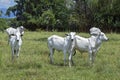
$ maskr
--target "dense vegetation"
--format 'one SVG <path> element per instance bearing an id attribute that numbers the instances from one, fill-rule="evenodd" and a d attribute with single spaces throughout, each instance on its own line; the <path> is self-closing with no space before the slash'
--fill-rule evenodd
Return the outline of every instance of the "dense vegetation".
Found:
<path id="1" fill-rule="evenodd" d="M 45 30 L 54 31 L 52 30 L 61 31 L 70 31 L 68 30 L 75 31 L 88 31 L 90 27 L 95 26 L 100 28 L 103 30 L 111 32 L 112 31 L 116 32 L 120 32 L 120 0 L 36 0 L 38 1 L 30 0 L 14 0 L 16 3 L 16 5 L 9 7 L 6 13 L 8 15 L 9 15 L 11 11 L 16 17 L 17 18 L 13 20 L 12 25 L 17 26 L 22 25 L 26 27 L 26 28 L 30 30 L 34 30 L 38 29 Z"/>
<path id="2" fill-rule="evenodd" d="M 0 32 L 0 79 L 3 80 L 119 80 L 120 78 L 120 35 L 118 34 L 106 34 L 109 38 L 110 40 L 106 42 L 105 42 L 101 45 L 101 49 L 98 52 L 95 60 L 95 64 L 92 67 L 88 65 L 88 54 L 86 53 L 82 54 L 78 52 L 76 54 L 73 58 L 75 65 L 70 68 L 69 69 L 68 64 L 66 66 L 63 66 L 63 54 L 64 53 L 55 51 L 54 58 L 54 65 L 50 64 L 49 59 L 49 51 L 47 45 L 47 40 L 48 36 L 55 34 L 62 36 L 64 36 L 65 32 L 25 32 L 25 34 L 23 37 L 23 43 L 20 54 L 18 60 L 17 57 L 14 63 L 12 63 L 11 58 L 11 50 L 7 42 L 7 34 L 3 33 Z M 77 32 L 77 34 L 85 37 L 89 37 L 89 34 L 83 33 L 78 34 Z M 68 59 L 68 56 L 67 54 L 67 58 Z M 68 62 L 68 60 L 67 60 L 67 64 Z"/>
<path id="3" fill-rule="evenodd" d="M 0 18 L 0 31 L 4 31 L 8 26 L 9 22 L 8 24 L 9 21 L 6 19 Z"/>

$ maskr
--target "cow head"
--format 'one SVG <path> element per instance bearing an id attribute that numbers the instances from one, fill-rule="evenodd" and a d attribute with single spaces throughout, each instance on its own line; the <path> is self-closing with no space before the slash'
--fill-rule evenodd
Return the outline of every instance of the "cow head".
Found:
<path id="1" fill-rule="evenodd" d="M 74 40 L 76 33 L 77 32 L 71 32 L 68 34 L 65 35 L 68 36 L 72 42 Z"/>
<path id="2" fill-rule="evenodd" d="M 102 32 L 100 32 L 99 37 L 99 39 L 103 41 L 107 41 L 108 39 L 106 35 Z"/>
<path id="3" fill-rule="evenodd" d="M 16 39 L 18 42 L 21 38 L 21 35 L 19 31 L 17 31 L 15 35 L 16 35 Z"/>

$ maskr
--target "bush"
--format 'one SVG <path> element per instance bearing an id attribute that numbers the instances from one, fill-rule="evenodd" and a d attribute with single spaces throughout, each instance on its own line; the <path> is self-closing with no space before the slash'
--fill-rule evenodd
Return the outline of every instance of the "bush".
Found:
<path id="1" fill-rule="evenodd" d="M 4 31 L 4 29 L 6 29 L 8 27 L 7 20 L 2 18 L 0 18 L 0 31 Z"/>

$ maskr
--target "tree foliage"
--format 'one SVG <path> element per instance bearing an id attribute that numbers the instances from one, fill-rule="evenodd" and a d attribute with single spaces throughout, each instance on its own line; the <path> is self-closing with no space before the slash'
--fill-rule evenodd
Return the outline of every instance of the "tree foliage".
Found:
<path id="1" fill-rule="evenodd" d="M 118 30 L 119 27 L 120 29 L 120 0 L 36 0 L 38 1 L 30 0 L 14 0 L 17 4 L 11 7 L 9 7 L 6 13 L 8 15 L 9 15 L 11 11 L 16 17 L 17 25 L 23 25 L 27 28 L 31 30 L 41 29 L 48 30 L 63 30 L 82 31 L 88 31 L 90 27 L 95 26 L 100 28 L 104 30 Z"/>
<path id="2" fill-rule="evenodd" d="M 8 22 L 7 24 L 8 21 L 6 19 L 0 18 L 0 31 L 4 31 L 8 26 Z"/>

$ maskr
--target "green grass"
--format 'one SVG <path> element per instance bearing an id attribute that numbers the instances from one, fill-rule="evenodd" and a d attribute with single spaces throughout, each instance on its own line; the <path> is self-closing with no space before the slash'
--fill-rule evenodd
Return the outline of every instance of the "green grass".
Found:
<path id="1" fill-rule="evenodd" d="M 18 59 L 16 59 L 14 63 L 12 63 L 11 58 L 11 53 L 10 46 L 8 46 L 7 41 L 7 34 L 5 33 L 0 33 L 0 80 L 119 80 L 120 78 L 120 34 L 107 34 L 110 40 L 107 42 L 103 42 L 102 46 L 101 44 L 101 49 L 99 50 L 95 60 L 95 64 L 92 67 L 88 65 L 88 54 L 86 53 L 82 55 L 78 52 L 77 53 L 73 58 L 75 65 L 70 68 L 68 66 L 63 66 L 63 54 L 64 53 L 55 51 L 54 58 L 54 63 L 53 65 L 49 63 L 49 51 L 47 47 L 47 37 L 52 36 L 50 35 L 56 34 L 62 36 L 66 33 L 62 32 L 26 32 L 24 36 L 23 37 L 23 44 L 21 50 L 20 55 Z M 89 34 L 83 33 L 77 33 L 77 34 L 85 37 L 89 37 Z"/>

